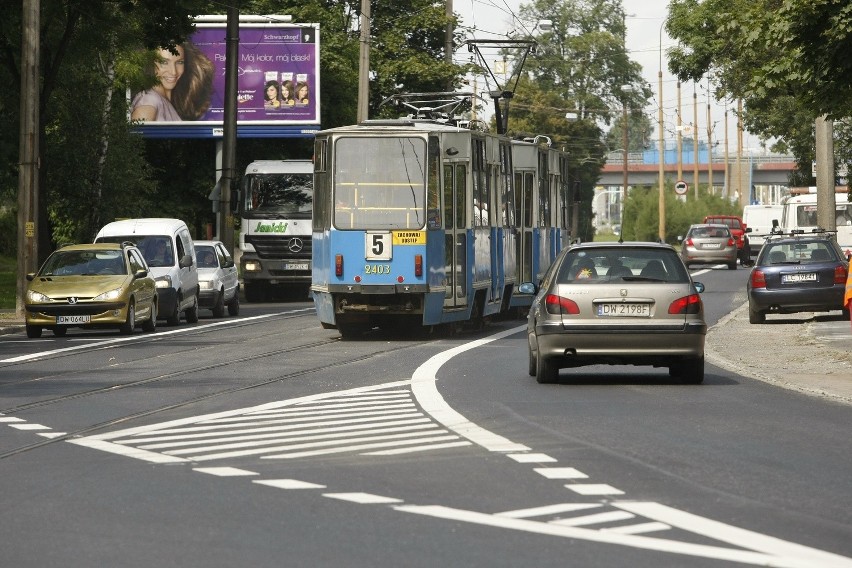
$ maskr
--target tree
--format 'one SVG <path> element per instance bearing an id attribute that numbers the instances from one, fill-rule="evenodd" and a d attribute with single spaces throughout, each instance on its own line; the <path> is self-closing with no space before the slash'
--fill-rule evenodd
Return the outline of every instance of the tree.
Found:
<path id="1" fill-rule="evenodd" d="M 852 49 L 852 13 L 847 2 L 831 0 L 672 0 L 666 27 L 668 34 L 680 44 L 669 51 L 669 68 L 683 81 L 711 77 L 719 98 L 743 99 L 745 112 L 743 119 L 748 129 L 766 138 L 777 137 L 782 140 L 777 148 L 793 150 L 801 166 L 809 165 L 813 155 L 813 125 L 815 117 L 825 115 L 838 120 L 852 115 L 852 61 L 847 57 Z M 837 139 L 836 151 L 848 161 L 850 156 L 848 136 Z"/>

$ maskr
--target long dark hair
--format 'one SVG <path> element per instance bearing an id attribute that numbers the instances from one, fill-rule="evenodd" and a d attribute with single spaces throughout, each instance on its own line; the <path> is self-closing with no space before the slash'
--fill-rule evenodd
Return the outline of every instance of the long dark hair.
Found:
<path id="1" fill-rule="evenodd" d="M 212 90 L 213 73 L 214 71 L 212 62 L 191 42 L 187 41 L 180 46 L 184 49 L 185 68 L 184 73 L 176 85 L 172 93 L 172 103 L 176 110 L 183 120 L 197 120 L 209 109 Z"/>

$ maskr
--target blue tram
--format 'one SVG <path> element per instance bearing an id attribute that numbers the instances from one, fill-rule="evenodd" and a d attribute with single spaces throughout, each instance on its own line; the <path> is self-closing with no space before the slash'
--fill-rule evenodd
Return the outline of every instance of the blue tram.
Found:
<path id="1" fill-rule="evenodd" d="M 366 121 L 361 124 L 319 131 L 315 137 L 311 291 L 322 326 L 338 329 L 343 336 L 377 326 L 388 329 L 478 321 L 529 304 L 529 298 L 518 297 L 519 283 L 538 279 L 567 240 L 564 180 L 565 154 L 530 142 L 514 142 L 507 137 L 428 120 L 399 119 Z M 515 170 L 514 158 L 526 165 L 526 155 L 534 156 L 532 170 Z"/>

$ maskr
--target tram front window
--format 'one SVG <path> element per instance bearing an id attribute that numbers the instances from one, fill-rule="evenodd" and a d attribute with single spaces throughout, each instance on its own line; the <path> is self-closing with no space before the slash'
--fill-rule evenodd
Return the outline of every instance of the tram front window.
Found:
<path id="1" fill-rule="evenodd" d="M 418 137 L 342 137 L 337 140 L 334 147 L 334 224 L 338 229 L 363 230 L 417 230 L 423 228 L 425 221 L 426 182 L 427 170 L 427 148 L 425 139 Z"/>

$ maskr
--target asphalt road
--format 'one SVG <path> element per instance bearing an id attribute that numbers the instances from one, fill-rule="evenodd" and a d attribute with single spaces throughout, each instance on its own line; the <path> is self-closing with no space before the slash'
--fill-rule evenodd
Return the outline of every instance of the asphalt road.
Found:
<path id="1" fill-rule="evenodd" d="M 501 322 L 475 334 L 444 337 L 392 337 L 375 333 L 355 341 L 340 341 L 336 332 L 320 328 L 309 304 L 244 305 L 241 317 L 164 327 L 155 334 L 86 333 L 29 341 L 20 333 L 0 336 L 0 486 L 3 490 L 4 563 L 17 566 L 400 566 L 622 566 L 639 567 L 757 565 L 784 566 L 852 566 L 851 406 L 822 392 L 777 387 L 797 374 L 781 355 L 834 353 L 811 333 L 845 323 L 831 314 L 738 329 L 744 270 L 697 273 L 706 286 L 705 303 L 711 328 L 705 384 L 677 385 L 664 369 L 601 367 L 562 371 L 559 384 L 539 385 L 527 375 L 522 321 Z M 752 365 L 767 378 L 756 380 L 721 364 Z M 771 352 L 757 341 L 778 333 Z M 795 352 L 783 342 L 788 339 L 808 350 Z"/>

